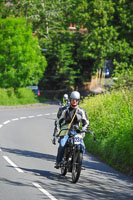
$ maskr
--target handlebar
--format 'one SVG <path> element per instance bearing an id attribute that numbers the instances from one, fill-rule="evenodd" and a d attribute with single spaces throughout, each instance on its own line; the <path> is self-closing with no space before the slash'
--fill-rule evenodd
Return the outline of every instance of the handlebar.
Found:
<path id="1" fill-rule="evenodd" d="M 78 133 L 85 133 L 83 132 L 93 135 L 94 139 L 94 143 L 96 141 L 96 137 L 94 132 L 87 130 L 89 131 L 77 130 L 75 131 Z M 60 137 L 61 130 L 62 131 L 66 130 L 67 132 L 67 130 L 72 131 L 70 128 L 70 130 L 68 129 L 61 129 L 58 135 L 56 136 L 59 137 Z"/>

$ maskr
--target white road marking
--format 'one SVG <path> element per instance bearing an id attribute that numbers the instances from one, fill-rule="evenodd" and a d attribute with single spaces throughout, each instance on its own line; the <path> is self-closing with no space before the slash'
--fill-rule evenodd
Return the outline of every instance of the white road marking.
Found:
<path id="1" fill-rule="evenodd" d="M 37 183 L 33 182 L 32 184 L 39 189 L 42 193 L 46 195 L 52 200 L 58 200 L 53 196 L 48 192 L 48 191 L 44 189 Z"/>
<path id="2" fill-rule="evenodd" d="M 28 117 L 20 117 L 20 119 L 26 119 Z"/>
<path id="3" fill-rule="evenodd" d="M 8 120 L 3 123 L 4 125 L 9 123 L 11 121 L 9 120 Z"/>
<path id="4" fill-rule="evenodd" d="M 34 118 L 36 116 L 28 116 L 28 118 Z"/>
<path id="5" fill-rule="evenodd" d="M 23 173 L 25 172 L 21 169 L 14 163 L 6 156 L 3 156 L 4 159 L 12 166 L 13 166 L 18 172 Z"/>
<path id="6" fill-rule="evenodd" d="M 49 113 L 45 113 L 47 114 L 39 114 L 35 116 L 34 115 L 25 117 L 26 116 L 18 117 L 20 118 L 16 118 L 9 120 L 8 120 L 4 122 L 2 123 L 4 124 L 0 124 L 0 128 L 4 127 L 2 126 L 5 125 L 11 122 L 12 121 L 16 121 L 29 118 L 29 119 L 32 118 L 37 117 L 41 117 L 45 115 L 45 116 L 49 116 L 51 114 Z M 53 115 L 58 114 L 56 113 L 51 113 Z"/>
<path id="7" fill-rule="evenodd" d="M 44 116 L 42 114 L 38 114 L 37 117 L 39 117 Z"/>
<path id="8" fill-rule="evenodd" d="M 16 118 L 12 119 L 12 121 L 16 121 L 20 119 L 19 118 Z"/>
<path id="9" fill-rule="evenodd" d="M 4 125 L 0 124 L 0 128 L 4 127 L 2 126 Z"/>

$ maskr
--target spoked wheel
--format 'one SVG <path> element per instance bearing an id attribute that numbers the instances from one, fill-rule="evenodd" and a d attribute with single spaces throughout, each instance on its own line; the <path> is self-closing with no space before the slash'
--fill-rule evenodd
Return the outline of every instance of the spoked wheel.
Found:
<path id="1" fill-rule="evenodd" d="M 83 157 L 83 153 L 79 152 L 76 152 L 74 158 L 74 160 L 72 168 L 72 182 L 75 183 L 77 182 L 80 176 L 82 163 Z"/>

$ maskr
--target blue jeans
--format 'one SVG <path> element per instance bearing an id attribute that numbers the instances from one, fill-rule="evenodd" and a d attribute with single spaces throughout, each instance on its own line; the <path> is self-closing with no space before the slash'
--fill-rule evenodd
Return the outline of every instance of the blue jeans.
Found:
<path id="1" fill-rule="evenodd" d="M 58 149 L 57 157 L 56 158 L 56 162 L 59 163 L 62 161 L 63 161 L 64 153 L 67 142 L 69 136 L 69 132 L 67 135 L 63 136 L 60 137 L 59 144 L 60 142 Z M 82 152 L 85 153 L 85 147 L 84 140 L 82 143 L 84 151 Z M 74 134 L 78 134 L 74 131 L 71 131 L 71 134 L 76 135 Z"/>

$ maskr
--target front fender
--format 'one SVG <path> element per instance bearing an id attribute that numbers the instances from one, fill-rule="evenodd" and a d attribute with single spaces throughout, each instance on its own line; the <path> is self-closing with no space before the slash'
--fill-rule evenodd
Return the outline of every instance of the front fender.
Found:
<path id="1" fill-rule="evenodd" d="M 84 146 L 82 144 L 78 144 L 76 145 L 75 146 L 75 150 L 83 153 L 84 151 Z"/>

